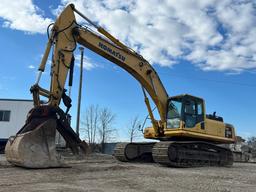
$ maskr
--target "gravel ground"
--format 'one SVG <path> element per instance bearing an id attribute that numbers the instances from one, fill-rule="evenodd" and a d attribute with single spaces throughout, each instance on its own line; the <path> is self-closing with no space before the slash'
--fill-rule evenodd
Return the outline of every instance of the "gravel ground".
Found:
<path id="1" fill-rule="evenodd" d="M 83 191 L 100 192 L 107 191 L 111 192 L 122 191 L 143 191 L 147 192 L 166 191 L 189 191 L 204 192 L 219 191 L 223 192 L 236 191 L 247 191 L 256 192 L 256 164 L 240 163 L 236 163 L 230 168 L 207 167 L 199 168 L 172 168 L 160 166 L 156 164 L 122 163 L 117 161 L 110 156 L 106 155 L 95 155 L 89 156 L 86 160 L 74 161 L 70 161 L 72 168 L 44 169 L 25 169 L 9 165 L 4 158 L 0 156 L 0 191 L 8 192 L 17 191 L 21 192 L 42 191 L 55 191 L 68 192 L 73 191 L 78 192 Z"/>

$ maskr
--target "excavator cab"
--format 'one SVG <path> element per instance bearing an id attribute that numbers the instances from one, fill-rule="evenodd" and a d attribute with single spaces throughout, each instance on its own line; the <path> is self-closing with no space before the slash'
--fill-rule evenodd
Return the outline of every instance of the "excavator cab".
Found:
<path id="1" fill-rule="evenodd" d="M 181 96 L 172 97 L 168 100 L 167 115 L 167 129 L 187 128 L 191 128 L 195 127 L 197 123 L 201 123 L 201 126 L 203 130 L 204 125 L 203 123 L 205 114 L 204 111 L 204 103 L 203 99 L 196 97 L 188 95 L 183 95 Z"/>

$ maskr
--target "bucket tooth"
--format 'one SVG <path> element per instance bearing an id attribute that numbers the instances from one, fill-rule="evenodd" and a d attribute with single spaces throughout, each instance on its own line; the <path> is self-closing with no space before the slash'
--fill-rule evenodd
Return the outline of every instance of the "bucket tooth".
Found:
<path id="1" fill-rule="evenodd" d="M 44 122 L 40 124 L 34 129 L 30 131 L 23 133 L 18 134 L 15 136 L 10 137 L 8 141 L 5 149 L 6 157 L 7 161 L 14 165 L 29 168 L 44 168 L 57 167 L 61 167 L 65 166 L 60 157 L 57 153 L 56 148 L 55 142 L 56 128 L 57 124 L 55 119 L 49 119 Z"/>

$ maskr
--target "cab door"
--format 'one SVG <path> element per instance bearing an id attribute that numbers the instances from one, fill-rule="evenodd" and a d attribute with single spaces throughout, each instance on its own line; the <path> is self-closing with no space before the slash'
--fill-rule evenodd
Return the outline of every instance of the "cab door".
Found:
<path id="1" fill-rule="evenodd" d="M 184 116 L 185 128 L 189 129 L 192 131 L 201 132 L 205 132 L 204 112 L 203 101 L 199 99 L 195 99 L 191 98 L 189 100 L 185 100 L 184 105 Z"/>

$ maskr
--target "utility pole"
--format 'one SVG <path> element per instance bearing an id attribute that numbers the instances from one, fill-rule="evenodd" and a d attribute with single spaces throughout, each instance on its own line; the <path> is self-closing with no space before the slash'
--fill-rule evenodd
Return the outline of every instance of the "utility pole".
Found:
<path id="1" fill-rule="evenodd" d="M 80 119 L 80 110 L 81 100 L 82 88 L 83 72 L 83 63 L 84 49 L 83 47 L 79 47 L 79 49 L 81 53 L 81 57 L 80 70 L 80 74 L 79 89 L 78 100 L 77 115 L 76 130 L 77 135 L 79 136 Z"/>

